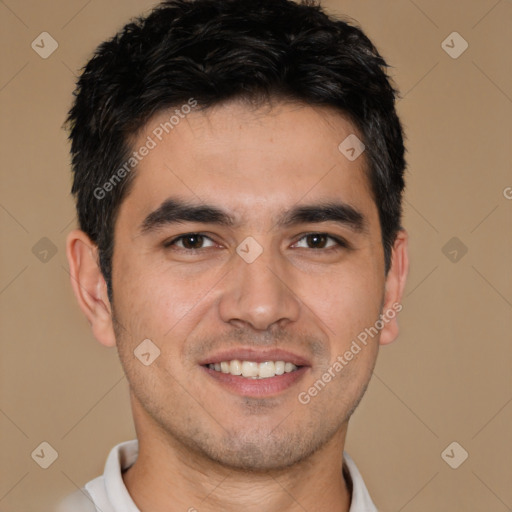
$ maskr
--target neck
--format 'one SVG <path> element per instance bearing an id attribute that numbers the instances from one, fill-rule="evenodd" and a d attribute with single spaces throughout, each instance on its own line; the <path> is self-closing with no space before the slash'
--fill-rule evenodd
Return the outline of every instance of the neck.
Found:
<path id="1" fill-rule="evenodd" d="M 130 495 L 141 512 L 214 512 L 220 510 L 231 512 L 242 510 L 246 512 L 259 512 L 263 510 L 270 512 L 299 512 L 324 509 L 342 512 L 349 512 L 351 497 L 351 485 L 345 481 L 342 469 L 344 444 L 346 433 L 346 424 L 329 442 L 307 459 L 284 469 L 255 472 L 226 467 L 193 451 L 175 439 L 164 439 L 137 428 L 139 443 L 139 454 L 137 460 L 122 476 Z"/>

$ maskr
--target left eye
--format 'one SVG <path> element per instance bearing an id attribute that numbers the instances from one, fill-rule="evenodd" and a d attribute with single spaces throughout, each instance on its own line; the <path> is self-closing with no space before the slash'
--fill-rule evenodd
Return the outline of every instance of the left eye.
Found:
<path id="1" fill-rule="evenodd" d="M 346 244 L 340 239 L 331 236 L 324 233 L 309 233 L 311 234 L 304 235 L 296 244 L 303 240 L 307 241 L 306 242 L 306 248 L 311 249 L 329 249 L 336 246 L 346 247 Z M 326 246 L 329 240 L 334 243 Z M 313 247 L 307 245 L 313 245 Z"/>

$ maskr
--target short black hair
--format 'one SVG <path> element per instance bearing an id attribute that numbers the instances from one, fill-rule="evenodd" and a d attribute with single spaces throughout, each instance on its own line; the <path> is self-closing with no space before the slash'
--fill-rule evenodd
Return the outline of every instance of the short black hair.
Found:
<path id="1" fill-rule="evenodd" d="M 366 148 L 364 155 L 368 180 L 379 212 L 386 274 L 390 268 L 392 246 L 400 229 L 405 168 L 403 130 L 395 110 L 395 99 L 399 94 L 387 73 L 388 65 L 362 30 L 351 20 L 341 20 L 328 15 L 312 0 L 304 0 L 300 3 L 286 0 L 169 0 L 160 4 L 146 16 L 137 18 L 125 26 L 113 37 L 100 45 L 79 76 L 72 105 L 67 118 L 74 176 L 72 191 L 76 199 L 79 226 L 98 247 L 100 267 L 112 299 L 112 262 L 115 222 L 119 207 L 133 180 L 134 172 L 128 172 L 126 165 L 132 151 L 134 137 L 151 117 L 162 110 L 190 103 L 191 99 L 203 109 L 228 100 L 240 99 L 256 104 L 278 99 L 334 108 L 347 117 L 359 131 Z M 118 182 L 111 182 L 117 170 Z"/>

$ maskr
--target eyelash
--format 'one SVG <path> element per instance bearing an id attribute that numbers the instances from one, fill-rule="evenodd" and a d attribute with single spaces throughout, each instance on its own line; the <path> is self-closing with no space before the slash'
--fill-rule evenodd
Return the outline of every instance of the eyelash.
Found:
<path id="1" fill-rule="evenodd" d="M 343 239 L 323 232 L 310 232 L 302 235 L 295 243 L 297 243 L 307 237 L 312 235 L 325 236 L 336 243 L 336 245 L 331 247 L 315 249 L 316 248 L 307 248 L 313 251 L 323 251 L 325 252 L 336 251 L 343 248 L 346 249 L 350 249 L 350 245 Z M 172 247 L 177 242 L 191 236 L 200 236 L 214 242 L 208 235 L 198 232 L 191 232 L 179 236 L 163 243 L 164 248 Z M 179 248 L 177 250 L 191 253 L 198 252 L 206 248 L 193 249 Z"/>

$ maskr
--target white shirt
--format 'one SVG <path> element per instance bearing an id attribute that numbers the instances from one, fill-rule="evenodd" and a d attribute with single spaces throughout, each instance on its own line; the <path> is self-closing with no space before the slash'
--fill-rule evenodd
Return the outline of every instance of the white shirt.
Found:
<path id="1" fill-rule="evenodd" d="M 141 512 L 134 503 L 123 481 L 122 472 L 130 467 L 135 461 L 138 455 L 138 442 L 137 439 L 121 443 L 112 448 L 106 462 L 103 475 L 96 478 L 87 483 L 82 489 L 67 497 L 59 506 L 58 512 Z M 344 461 L 343 465 L 352 482 L 352 499 L 349 512 L 378 512 L 371 499 L 362 477 L 350 456 L 345 452 L 343 453 Z"/>

